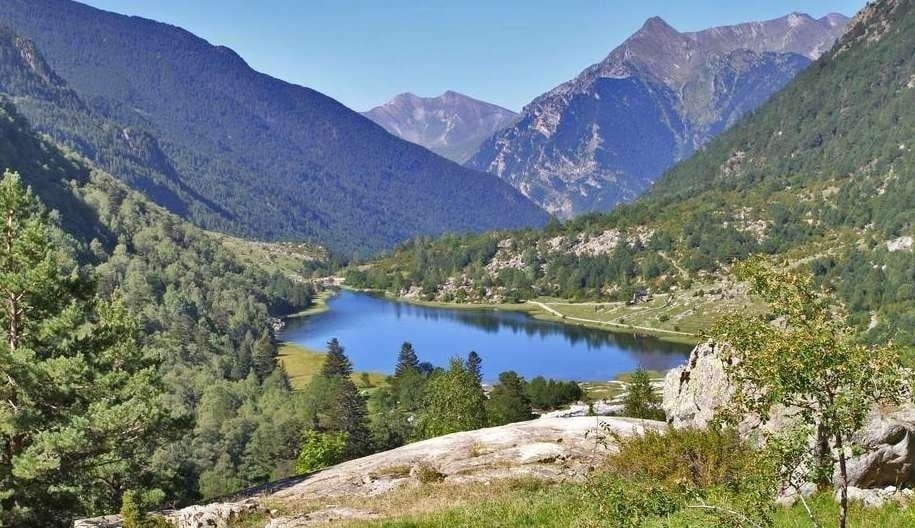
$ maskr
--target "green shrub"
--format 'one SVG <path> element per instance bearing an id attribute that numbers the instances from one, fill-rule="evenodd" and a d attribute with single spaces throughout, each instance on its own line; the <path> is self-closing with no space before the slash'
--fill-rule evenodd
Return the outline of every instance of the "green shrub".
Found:
<path id="1" fill-rule="evenodd" d="M 310 473 L 338 463 L 344 460 L 347 443 L 347 433 L 325 433 L 309 430 L 304 433 L 301 450 L 296 462 L 296 471 L 301 474 Z"/>
<path id="2" fill-rule="evenodd" d="M 740 438 L 734 430 L 714 427 L 705 430 L 669 428 L 665 431 L 646 431 L 644 435 L 627 438 L 614 437 L 620 449 L 607 459 L 606 471 L 592 478 L 586 487 L 590 496 L 600 495 L 597 505 L 603 509 L 601 513 L 610 516 L 627 516 L 636 520 L 668 514 L 680 507 L 702 512 L 707 516 L 717 518 L 721 526 L 746 525 L 748 520 L 759 526 L 770 526 L 778 479 L 770 452 L 755 449 Z M 640 526 L 620 520 L 611 526 Z"/>
<path id="3" fill-rule="evenodd" d="M 624 407 L 623 414 L 625 416 L 644 419 L 661 420 L 665 420 L 665 415 L 660 406 L 660 398 L 655 392 L 649 375 L 644 369 L 638 368 L 632 375 L 631 379 L 627 386 L 627 391 L 623 403 Z"/>
<path id="4" fill-rule="evenodd" d="M 120 512 L 122 517 L 122 528 L 169 528 L 170 524 L 163 518 L 159 516 L 150 516 L 146 514 L 144 510 L 145 506 L 138 493 L 132 490 L 127 490 L 122 497 L 122 503 Z"/>

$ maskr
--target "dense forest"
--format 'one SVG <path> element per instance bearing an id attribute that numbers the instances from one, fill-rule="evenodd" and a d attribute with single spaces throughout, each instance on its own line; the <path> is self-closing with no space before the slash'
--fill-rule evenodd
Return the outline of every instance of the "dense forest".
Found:
<path id="1" fill-rule="evenodd" d="M 418 287 L 423 297 L 449 301 L 514 300 L 542 296 L 597 300 L 628 300 L 641 291 L 660 292 L 688 286 L 704 277 L 727 274 L 731 264 L 752 254 L 763 254 L 790 265 L 805 266 L 847 303 L 854 323 L 875 342 L 893 338 L 910 345 L 915 344 L 915 252 L 905 244 L 915 233 L 915 157 L 912 142 L 915 132 L 915 9 L 910 1 L 877 4 L 873 9 L 884 9 L 885 25 L 870 25 L 859 21 L 836 46 L 761 108 L 685 162 L 674 168 L 642 199 L 604 215 L 588 215 L 538 230 L 416 239 L 371 266 L 354 268 L 346 275 L 353 285 L 404 293 Z"/>
<path id="2" fill-rule="evenodd" d="M 12 472 L 13 482 L 3 482 L 0 516 L 14 525 L 50 525 L 78 515 L 115 509 L 125 489 L 144 489 L 146 500 L 161 503 L 217 495 L 291 471 L 282 461 L 295 459 L 300 425 L 287 416 L 290 389 L 283 373 L 276 365 L 271 318 L 308 306 L 313 293 L 310 287 L 293 281 L 281 273 L 243 264 L 212 237 L 172 216 L 107 175 L 37 137 L 12 105 L 4 101 L 0 107 L 0 164 L 21 174 L 21 186 L 33 193 L 21 210 L 31 215 L 38 241 L 53 246 L 22 251 L 23 259 L 49 260 L 46 280 L 56 284 L 30 314 L 38 328 L 61 333 L 59 341 L 29 343 L 32 353 L 52 363 L 74 355 L 67 347 L 66 326 L 47 318 L 65 308 L 95 324 L 104 324 L 100 314 L 111 314 L 136 342 L 137 369 L 155 368 L 153 376 L 143 374 L 153 392 L 142 397 L 153 415 L 160 405 L 162 411 L 132 456 L 103 451 L 98 455 L 118 462 L 97 480 L 62 471 Z M 3 423 L 46 439 L 32 428 L 47 426 L 4 406 Z M 4 284 L 22 284 L 15 274 L 28 272 L 31 265 L 8 263 Z M 1 442 L 8 450 L 25 444 L 7 435 L 5 427 Z M 87 337 L 74 320 L 74 347 Z M 116 442 L 104 446 L 134 450 L 133 444 Z M 67 467 L 67 460 L 60 456 L 50 469 Z M 119 308 L 103 308 L 111 301 Z M 47 375 L 56 376 L 51 364 Z M 34 286 L 26 291 L 37 296 Z"/>

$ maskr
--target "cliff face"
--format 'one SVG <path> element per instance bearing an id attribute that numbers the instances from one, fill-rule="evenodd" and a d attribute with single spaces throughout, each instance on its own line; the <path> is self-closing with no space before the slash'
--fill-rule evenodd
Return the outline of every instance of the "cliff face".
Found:
<path id="1" fill-rule="evenodd" d="M 549 211 L 565 218 L 583 212 L 607 210 L 644 192 L 666 169 L 683 159 L 763 102 L 828 49 L 844 30 L 847 20 L 843 15 L 829 15 L 818 20 L 802 14 L 793 14 L 774 20 L 714 28 L 694 33 L 681 33 L 656 16 L 601 62 L 588 68 L 576 78 L 535 99 L 523 111 L 516 124 L 490 137 L 466 164 L 499 175 Z"/>

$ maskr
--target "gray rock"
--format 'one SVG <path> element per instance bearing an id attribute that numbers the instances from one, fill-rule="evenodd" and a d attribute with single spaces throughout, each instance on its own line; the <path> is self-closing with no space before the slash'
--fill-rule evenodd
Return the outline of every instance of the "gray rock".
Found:
<path id="1" fill-rule="evenodd" d="M 889 486 L 882 488 L 878 488 L 864 489 L 852 486 L 848 488 L 848 500 L 851 502 L 859 502 L 868 507 L 879 507 L 891 502 L 904 503 L 911 502 L 914 492 L 910 489 L 900 489 L 893 486 Z M 836 491 L 836 501 L 840 497 Z"/>
<path id="2" fill-rule="evenodd" d="M 915 487 L 915 405 L 907 404 L 901 407 L 892 409 L 874 408 L 867 424 L 854 435 L 854 444 L 863 448 L 863 453 L 850 457 L 847 463 L 850 486 L 863 489 L 882 488 L 888 486 Z M 696 346 L 691 353 L 687 364 L 670 371 L 665 379 L 662 405 L 669 423 L 676 427 L 705 427 L 728 402 L 733 394 L 734 388 L 728 381 L 721 355 L 721 345 L 705 343 Z M 791 410 L 776 410 L 765 425 L 765 430 L 772 432 L 783 429 L 793 418 Z M 747 417 L 740 425 L 741 433 L 747 435 L 758 428 L 759 422 L 753 417 Z"/>
<path id="3" fill-rule="evenodd" d="M 851 459 L 847 464 L 850 484 L 860 488 L 873 488 L 915 484 L 915 406 L 909 404 L 897 409 L 874 409 L 867 425 L 855 435 L 855 443 L 865 448 L 865 453 Z"/>
<path id="4" fill-rule="evenodd" d="M 692 350 L 687 364 L 669 371 L 665 378 L 662 394 L 662 407 L 669 423 L 675 427 L 705 427 L 713 420 L 717 412 L 731 399 L 734 389 L 728 381 L 723 363 L 714 343 L 701 343 Z"/>

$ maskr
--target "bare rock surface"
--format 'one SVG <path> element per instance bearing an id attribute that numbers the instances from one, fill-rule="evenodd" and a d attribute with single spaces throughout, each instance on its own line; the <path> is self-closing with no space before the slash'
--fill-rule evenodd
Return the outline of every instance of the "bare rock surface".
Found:
<path id="1" fill-rule="evenodd" d="M 338 465 L 313 475 L 296 484 L 277 491 L 271 495 L 272 499 L 291 504 L 300 499 L 347 496 L 375 496 L 415 481 L 416 467 L 423 467 L 438 473 L 443 481 L 458 483 L 517 477 L 532 477 L 553 480 L 579 477 L 608 453 L 599 441 L 609 429 L 621 435 L 641 434 L 648 428 L 663 427 L 659 422 L 619 418 L 589 417 L 544 418 L 496 427 L 452 434 L 419 442 Z"/>
<path id="2" fill-rule="evenodd" d="M 307 476 L 270 484 L 242 493 L 231 501 L 192 506 L 163 514 L 176 528 L 224 528 L 231 520 L 257 513 L 267 516 L 265 528 L 293 528 L 316 525 L 343 519 L 371 519 L 379 515 L 371 509 L 371 499 L 408 485 L 416 485 L 431 480 L 457 484 L 479 482 L 484 483 L 520 477 L 557 481 L 580 478 L 602 461 L 614 446 L 608 440 L 609 433 L 624 436 L 642 434 L 646 430 L 666 427 L 662 422 L 624 418 L 598 417 L 545 417 L 529 421 L 447 435 L 415 443 L 340 464 Z M 76 521 L 75 528 L 116 528 L 122 526 L 119 515 Z M 275 507 L 294 512 L 299 505 L 322 503 L 322 508 L 295 515 L 276 514 Z M 335 505 L 336 500 L 366 497 L 365 507 Z"/>

